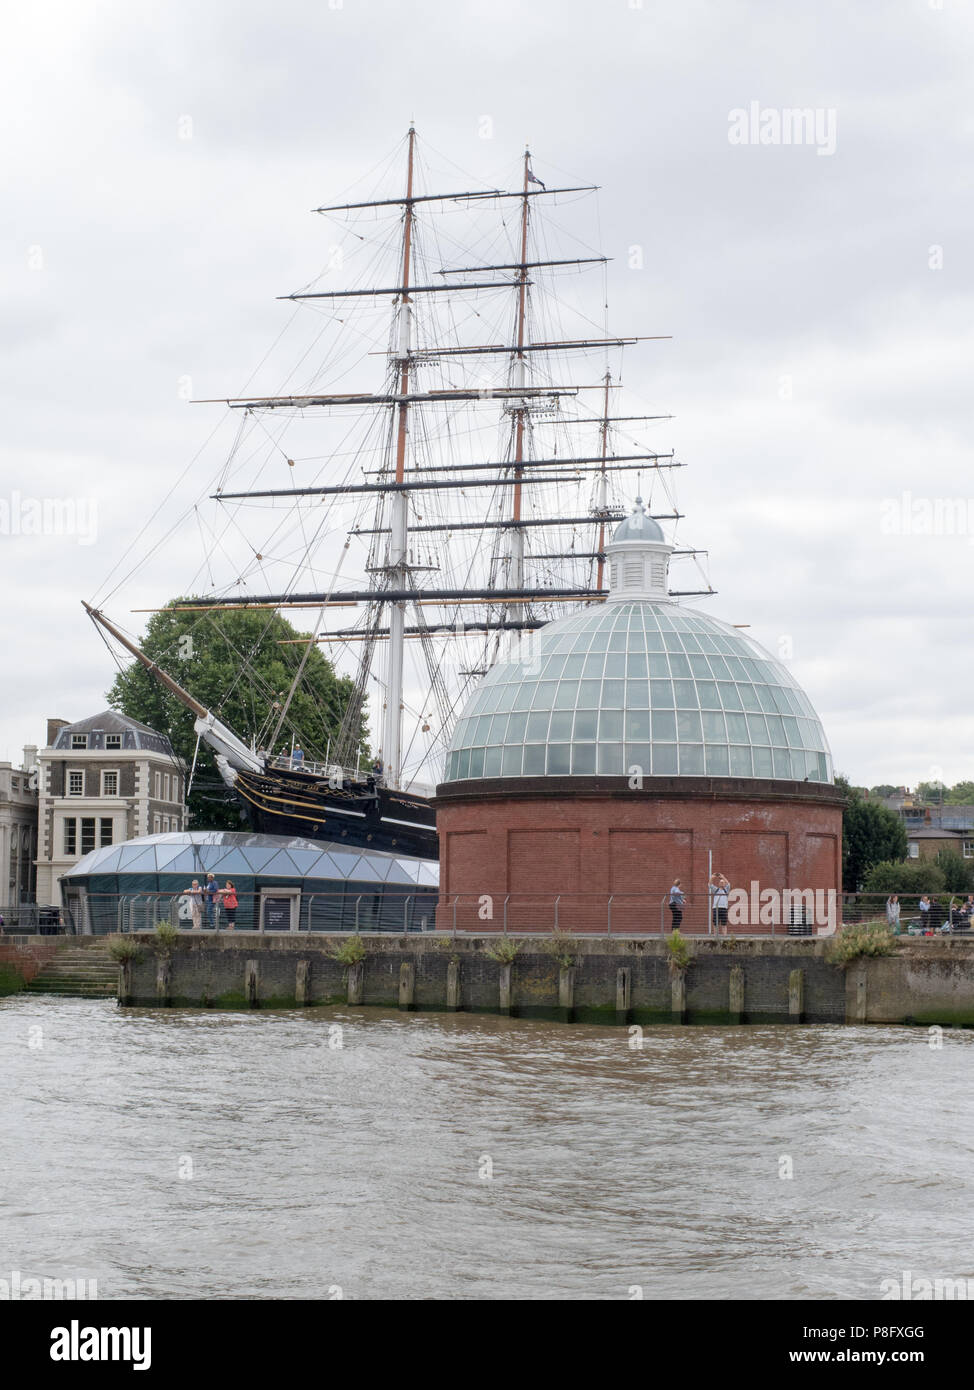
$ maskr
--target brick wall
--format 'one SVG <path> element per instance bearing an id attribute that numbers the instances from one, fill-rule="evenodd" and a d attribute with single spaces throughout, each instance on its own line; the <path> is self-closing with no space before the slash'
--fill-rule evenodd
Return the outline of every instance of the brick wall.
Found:
<path id="1" fill-rule="evenodd" d="M 436 809 L 441 851 L 441 903 L 460 898 L 458 925 L 477 929 L 477 900 L 484 895 L 508 901 L 508 926 L 529 927 L 529 899 L 536 898 L 538 928 L 554 925 L 544 917 L 541 900 L 563 895 L 559 925 L 585 930 L 605 930 L 607 898 L 613 894 L 616 930 L 643 929 L 652 903 L 652 929 L 659 929 L 659 902 L 677 876 L 685 892 L 705 904 L 710 860 L 736 886 L 840 890 L 842 800 L 832 787 L 754 783 L 753 789 L 727 779 L 648 779 L 640 789 L 630 788 L 625 779 L 514 779 L 508 782 L 451 784 L 438 790 Z M 484 928 L 503 925 L 496 911 Z M 439 926 L 449 926 L 446 917 L 443 907 Z M 564 916 L 573 907 L 575 921 Z"/>

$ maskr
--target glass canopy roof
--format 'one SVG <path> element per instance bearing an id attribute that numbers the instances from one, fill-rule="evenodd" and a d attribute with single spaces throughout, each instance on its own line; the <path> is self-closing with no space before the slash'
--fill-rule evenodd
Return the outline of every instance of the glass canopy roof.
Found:
<path id="1" fill-rule="evenodd" d="M 434 862 L 393 855 L 382 851 L 353 849 L 344 844 L 230 831 L 195 831 L 153 835 L 98 849 L 82 858 L 64 875 L 67 879 L 105 874 L 185 874 L 191 877 L 212 872 L 220 877 L 285 877 L 301 879 L 352 880 L 437 887 L 439 866 Z"/>
<path id="2" fill-rule="evenodd" d="M 457 723 L 446 764 L 446 780 L 547 775 L 627 774 L 636 766 L 647 776 L 727 776 L 832 782 L 832 762 L 824 732 L 811 704 L 786 667 L 740 631 L 717 620 L 667 602 L 610 603 L 548 624 L 535 637 L 527 660 L 499 662 L 489 672 Z"/>

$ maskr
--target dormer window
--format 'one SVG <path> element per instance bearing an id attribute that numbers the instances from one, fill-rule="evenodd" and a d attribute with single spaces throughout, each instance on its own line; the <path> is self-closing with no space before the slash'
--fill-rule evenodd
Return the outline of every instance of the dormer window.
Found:
<path id="1" fill-rule="evenodd" d="M 73 733 L 71 736 L 71 750 L 85 750 L 88 746 L 88 735 L 85 733 Z"/>
<path id="2" fill-rule="evenodd" d="M 120 749 L 122 746 L 122 735 L 109 733 L 105 738 L 105 745 L 106 749 Z"/>

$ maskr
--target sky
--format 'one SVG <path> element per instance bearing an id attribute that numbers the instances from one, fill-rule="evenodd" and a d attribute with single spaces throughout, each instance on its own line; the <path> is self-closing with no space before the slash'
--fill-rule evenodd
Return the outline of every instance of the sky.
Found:
<path id="1" fill-rule="evenodd" d="M 703 611 L 740 625 L 792 669 L 823 720 L 838 769 L 862 785 L 973 778 L 971 580 L 974 569 L 974 480 L 969 449 L 974 331 L 971 223 L 974 125 L 969 99 L 974 11 L 960 0 L 846 0 L 799 7 L 765 0 L 278 0 L 278 4 L 39 0 L 7 11 L 0 69 L 3 151 L 0 492 L 0 570 L 5 677 L 0 695 L 0 758 L 19 762 L 24 744 L 43 744 L 47 716 L 78 719 L 102 709 L 116 668 L 79 606 L 143 565 L 106 607 L 137 629 L 131 608 L 165 602 L 186 574 L 196 536 L 185 512 L 209 480 L 195 464 L 216 421 L 188 399 L 244 390 L 283 325 L 277 296 L 307 282 L 323 259 L 323 226 L 308 211 L 353 189 L 394 152 L 413 118 L 432 165 L 485 186 L 510 186 L 526 141 L 539 177 L 599 184 L 598 224 L 615 324 L 625 331 L 673 335 L 626 362 L 627 388 L 672 419 L 657 441 L 685 462 L 677 489 L 694 544 L 706 547 L 715 590 Z M 174 535 L 146 558 L 143 527 L 158 512 L 159 535 Z M 69 519 L 31 529 L 45 499 Z"/>

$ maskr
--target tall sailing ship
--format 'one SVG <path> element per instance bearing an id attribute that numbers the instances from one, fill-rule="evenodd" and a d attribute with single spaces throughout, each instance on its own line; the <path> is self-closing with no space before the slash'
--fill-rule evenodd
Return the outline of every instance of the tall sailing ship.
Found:
<path id="1" fill-rule="evenodd" d="M 211 498 L 226 518 L 221 554 L 237 541 L 238 573 L 182 605 L 189 623 L 243 608 L 303 612 L 315 626 L 290 652 L 294 677 L 261 729 L 231 730 L 95 606 L 84 604 L 91 617 L 155 675 L 194 715 L 197 734 L 213 751 L 221 776 L 254 830 L 436 858 L 437 847 L 432 799 L 458 711 L 495 660 L 530 645 L 532 632 L 572 609 L 604 599 L 606 530 L 628 513 L 630 498 L 645 491 L 654 518 L 675 524 L 680 518 L 669 483 L 678 460 L 643 443 L 647 426 L 668 416 L 624 413 L 618 406 L 621 354 L 646 338 L 614 335 L 573 295 L 577 283 L 608 260 L 561 223 L 559 214 L 596 194 L 596 186 L 542 182 L 525 150 L 518 189 L 427 190 L 415 128 L 405 138 L 402 193 L 318 207 L 338 236 L 320 280 L 282 298 L 317 312 L 298 392 L 225 399 L 238 428 Z M 315 646 L 355 674 L 339 729 L 325 739 L 293 726 L 292 704 Z M 372 716 L 375 764 L 363 766 L 359 751 L 364 717 Z M 348 377 L 380 366 L 384 376 L 377 389 L 351 390 Z M 711 594 L 710 584 L 671 595 Z M 677 549 L 695 562 L 704 551 Z"/>

